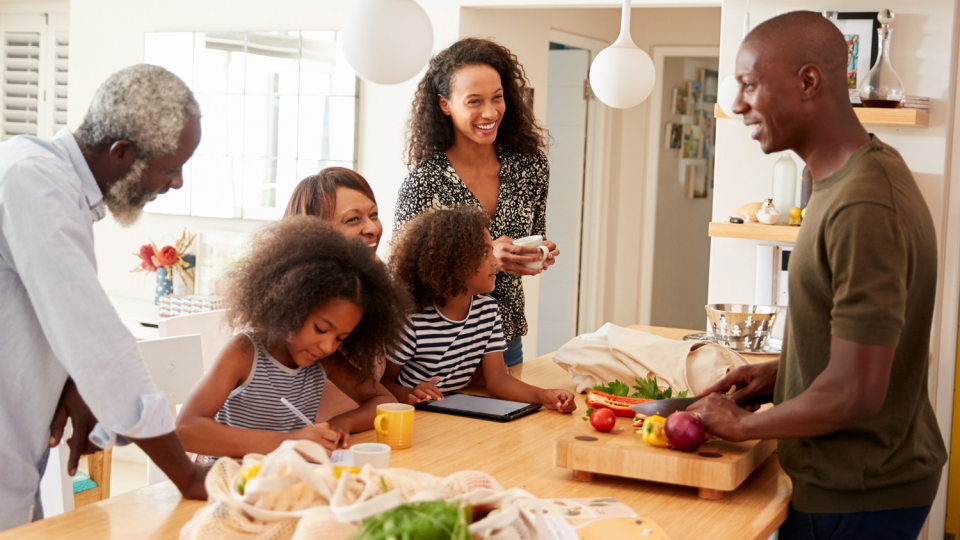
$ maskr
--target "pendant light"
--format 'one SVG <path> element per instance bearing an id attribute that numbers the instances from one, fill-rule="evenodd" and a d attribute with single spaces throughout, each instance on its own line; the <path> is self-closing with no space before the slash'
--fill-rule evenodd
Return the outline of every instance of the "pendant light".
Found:
<path id="1" fill-rule="evenodd" d="M 717 104 L 727 117 L 732 118 L 739 116 L 733 112 L 733 108 L 739 89 L 739 84 L 736 79 L 735 75 L 731 74 L 724 78 L 718 86 L 717 100 Z M 750 31 L 749 10 L 749 0 L 747 1 L 743 22 L 743 38 L 745 38 Z"/>
<path id="2" fill-rule="evenodd" d="M 620 35 L 612 45 L 600 52 L 592 62 L 589 73 L 589 77 L 591 88 L 600 101 L 609 106 L 616 108 L 629 108 L 637 105 L 647 98 L 652 90 L 656 77 L 653 62 L 647 53 L 636 46 L 630 34 L 630 0 L 624 0 Z"/>
<path id="3" fill-rule="evenodd" d="M 433 44 L 433 30 L 428 16 L 421 6 L 413 0 L 358 0 L 343 21 L 341 32 L 344 54 L 348 62 L 358 75 L 368 81 L 380 84 L 396 84 L 412 78 L 425 66 L 431 55 Z"/>

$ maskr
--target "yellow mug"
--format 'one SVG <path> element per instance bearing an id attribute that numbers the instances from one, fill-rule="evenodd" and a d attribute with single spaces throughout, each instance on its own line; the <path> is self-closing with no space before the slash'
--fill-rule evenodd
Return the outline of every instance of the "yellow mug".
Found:
<path id="1" fill-rule="evenodd" d="M 389 445 L 392 449 L 402 449 L 410 447 L 412 443 L 414 416 L 414 409 L 412 405 L 396 403 L 378 404 L 374 426 L 377 432 L 377 442 Z"/>

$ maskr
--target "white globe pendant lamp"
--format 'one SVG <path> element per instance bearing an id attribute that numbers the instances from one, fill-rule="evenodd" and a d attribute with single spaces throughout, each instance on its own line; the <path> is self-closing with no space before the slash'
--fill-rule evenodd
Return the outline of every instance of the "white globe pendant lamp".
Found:
<path id="1" fill-rule="evenodd" d="M 346 59 L 359 76 L 368 81 L 380 84 L 396 84 L 412 78 L 424 67 L 431 55 L 433 44 L 433 30 L 428 16 L 421 6 L 413 0 L 357 0 L 354 6 L 346 16 L 341 29 L 343 48 Z"/>
<path id="2" fill-rule="evenodd" d="M 592 62 L 589 73 L 590 87 L 599 100 L 610 107 L 619 108 L 629 108 L 637 105 L 646 99 L 652 91 L 656 76 L 653 62 L 647 53 L 636 46 L 630 34 L 630 0 L 624 0 L 620 35 L 611 46 L 601 51 Z"/>

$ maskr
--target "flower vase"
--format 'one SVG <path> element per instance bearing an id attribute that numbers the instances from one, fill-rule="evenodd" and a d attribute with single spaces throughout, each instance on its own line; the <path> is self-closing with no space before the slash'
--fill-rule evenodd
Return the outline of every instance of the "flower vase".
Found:
<path id="1" fill-rule="evenodd" d="M 161 266 L 157 268 L 157 283 L 155 293 L 155 305 L 159 305 L 161 297 L 172 294 L 173 290 L 173 283 L 170 268 Z"/>

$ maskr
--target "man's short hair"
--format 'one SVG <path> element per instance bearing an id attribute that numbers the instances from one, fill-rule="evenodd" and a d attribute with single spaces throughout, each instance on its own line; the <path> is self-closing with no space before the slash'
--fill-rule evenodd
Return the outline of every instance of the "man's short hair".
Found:
<path id="1" fill-rule="evenodd" d="M 138 64 L 123 69 L 110 76 L 98 89 L 95 94 L 82 124 L 75 134 L 78 144 L 86 151 L 100 150 L 119 140 L 129 140 L 138 151 L 138 158 L 148 162 L 157 157 L 174 153 L 178 149 L 180 136 L 187 120 L 200 118 L 199 106 L 192 92 L 180 78 L 162 67 L 144 64 Z"/>

